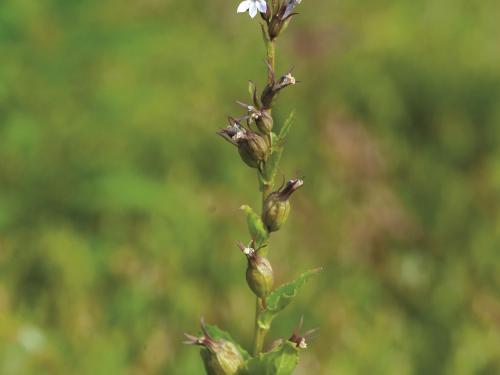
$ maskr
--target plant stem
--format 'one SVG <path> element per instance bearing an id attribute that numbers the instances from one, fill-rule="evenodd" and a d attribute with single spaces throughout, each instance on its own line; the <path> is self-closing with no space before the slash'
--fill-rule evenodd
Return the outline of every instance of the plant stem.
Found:
<path id="1" fill-rule="evenodd" d="M 260 327 L 258 322 L 259 314 L 263 308 L 261 299 L 257 297 L 256 302 L 255 322 L 254 331 L 254 338 L 253 355 L 256 356 L 262 351 L 264 343 L 268 330 Z M 275 41 L 267 40 L 266 43 L 266 55 L 268 63 L 274 72 L 275 66 L 276 54 L 275 56 L 276 46 Z M 264 208 L 264 203 L 267 197 L 271 193 L 272 186 L 268 184 L 264 184 L 262 190 L 262 205 Z M 268 84 L 272 84 L 273 82 L 271 69 L 268 73 Z M 269 110 L 270 115 L 272 110 Z"/>
<path id="2" fill-rule="evenodd" d="M 266 40 L 266 57 L 269 65 L 273 71 L 275 70 L 276 52 L 276 45 L 275 40 Z M 272 187 L 270 184 L 264 184 L 262 191 L 262 205 L 263 205 L 268 195 L 270 194 Z M 268 85 L 273 83 L 272 73 L 270 70 L 268 73 Z M 272 148 L 271 136 L 269 136 L 269 143 Z M 269 109 L 269 115 L 272 115 L 272 109 Z"/>
<path id="3" fill-rule="evenodd" d="M 274 71 L 275 67 L 275 63 L 276 53 L 275 55 L 276 45 L 274 40 L 270 41 L 269 39 L 266 43 L 267 55 L 267 60 L 273 71 Z M 270 71 L 268 74 L 268 83 L 271 84 L 272 82 L 272 75 Z"/>
<path id="4" fill-rule="evenodd" d="M 261 328 L 258 323 L 258 317 L 261 310 L 262 309 L 261 304 L 261 299 L 257 297 L 256 304 L 255 326 L 253 356 L 257 356 L 260 352 L 262 352 L 264 342 L 266 334 L 267 334 L 268 330 L 266 329 Z"/>

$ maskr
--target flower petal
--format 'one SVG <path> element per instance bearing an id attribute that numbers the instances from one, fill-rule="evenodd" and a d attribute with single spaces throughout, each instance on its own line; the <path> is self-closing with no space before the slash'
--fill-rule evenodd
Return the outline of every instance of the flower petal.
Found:
<path id="1" fill-rule="evenodd" d="M 257 0 L 257 6 L 258 10 L 262 13 L 266 13 L 267 9 L 267 4 L 265 0 Z"/>
<path id="2" fill-rule="evenodd" d="M 250 0 L 243 0 L 239 5 L 237 9 L 237 13 L 241 13 L 245 12 L 249 9 L 251 2 Z"/>
<path id="3" fill-rule="evenodd" d="M 254 18 L 257 14 L 258 12 L 256 3 L 253 0 L 250 4 L 249 13 L 252 18 Z"/>

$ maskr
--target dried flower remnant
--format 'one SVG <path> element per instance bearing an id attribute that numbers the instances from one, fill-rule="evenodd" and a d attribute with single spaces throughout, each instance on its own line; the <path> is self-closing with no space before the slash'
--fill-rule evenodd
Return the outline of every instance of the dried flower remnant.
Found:
<path id="1" fill-rule="evenodd" d="M 261 96 L 261 100 L 263 108 L 268 109 L 272 107 L 276 98 L 280 91 L 289 86 L 294 85 L 298 82 L 294 76 L 293 76 L 291 71 L 284 75 L 280 77 L 278 81 L 275 80 L 275 76 L 274 69 L 270 66 L 268 66 L 269 74 L 271 81 L 264 89 Z"/>
<path id="2" fill-rule="evenodd" d="M 236 102 L 248 110 L 248 114 L 246 118 L 251 121 L 254 121 L 257 128 L 262 134 L 267 135 L 271 133 L 273 126 L 273 119 L 269 111 L 265 109 L 259 111 L 258 107 L 237 101 L 239 102 Z"/>
<path id="3" fill-rule="evenodd" d="M 319 330 L 317 329 L 312 329 L 307 331 L 303 334 L 302 335 L 299 333 L 302 328 L 303 324 L 303 318 L 302 316 L 298 326 L 291 336 L 288 341 L 289 341 L 295 344 L 297 348 L 306 349 L 308 344 L 307 345 L 307 340 L 315 333 Z"/>

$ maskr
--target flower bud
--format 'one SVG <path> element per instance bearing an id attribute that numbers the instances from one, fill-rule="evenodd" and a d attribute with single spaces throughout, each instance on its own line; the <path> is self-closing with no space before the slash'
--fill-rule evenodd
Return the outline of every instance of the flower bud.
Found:
<path id="1" fill-rule="evenodd" d="M 264 300 L 271 291 L 274 283 L 273 271 L 270 262 L 264 257 L 260 256 L 254 248 L 250 247 L 246 247 L 242 244 L 240 242 L 238 246 L 247 257 L 248 263 L 246 273 L 246 277 L 248 285 L 255 295 Z"/>
<path id="2" fill-rule="evenodd" d="M 284 187 L 277 191 L 270 194 L 265 201 L 264 204 L 262 216 L 262 220 L 269 232 L 278 231 L 288 218 L 290 207 L 289 198 L 296 190 L 303 186 L 303 180 L 299 179 L 293 179 L 288 181 Z"/>
<path id="3" fill-rule="evenodd" d="M 229 119 L 230 124 L 226 128 L 219 131 L 218 134 L 237 147 L 241 158 L 247 165 L 253 168 L 260 168 L 260 165 L 267 160 L 269 146 L 266 140 L 262 136 L 243 127 L 240 123 L 230 117 Z"/>
<path id="4" fill-rule="evenodd" d="M 301 0 L 286 0 L 279 4 L 278 8 L 271 20 L 266 19 L 268 24 L 269 36 L 271 40 L 276 39 L 280 34 L 287 26 L 290 20 L 293 16 L 297 14 L 294 10 L 297 5 L 301 3 Z"/>
<path id="5" fill-rule="evenodd" d="M 223 339 L 215 340 L 211 338 L 206 329 L 204 322 L 202 317 L 201 324 L 203 335 L 202 337 L 197 337 L 187 334 L 184 335 L 189 339 L 184 343 L 194 345 L 198 345 L 203 347 L 201 354 L 207 374 L 212 375 L 235 375 L 244 363 L 244 358 L 234 343 Z"/>

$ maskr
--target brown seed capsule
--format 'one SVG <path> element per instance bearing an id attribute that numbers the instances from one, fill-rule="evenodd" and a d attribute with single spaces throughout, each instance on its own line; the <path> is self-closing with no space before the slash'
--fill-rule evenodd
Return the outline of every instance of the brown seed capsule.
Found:
<path id="1" fill-rule="evenodd" d="M 264 204 L 262 216 L 262 220 L 269 232 L 278 231 L 288 218 L 290 207 L 289 198 L 296 190 L 303 186 L 303 180 L 299 179 L 293 179 L 288 181 L 283 188 L 270 194 L 265 201 Z"/>
<path id="2" fill-rule="evenodd" d="M 270 65 L 269 67 L 272 78 L 272 82 L 265 87 L 261 95 L 261 100 L 263 108 L 270 109 L 273 105 L 275 99 L 281 90 L 291 85 L 296 85 L 297 81 L 294 76 L 290 72 L 284 75 L 277 81 L 275 81 L 274 74 Z"/>
<path id="3" fill-rule="evenodd" d="M 240 123 L 229 117 L 229 125 L 225 128 L 219 131 L 218 134 L 237 147 L 241 158 L 247 165 L 253 168 L 258 168 L 267 160 L 269 147 L 268 143 L 262 136 L 243 127 Z"/>
<path id="4" fill-rule="evenodd" d="M 262 134 L 267 135 L 272 132 L 273 124 L 273 119 L 271 115 L 269 110 L 260 110 L 255 106 L 249 105 L 238 101 L 237 103 L 246 108 L 248 112 L 247 119 L 251 121 L 254 121 L 257 127 Z"/>

